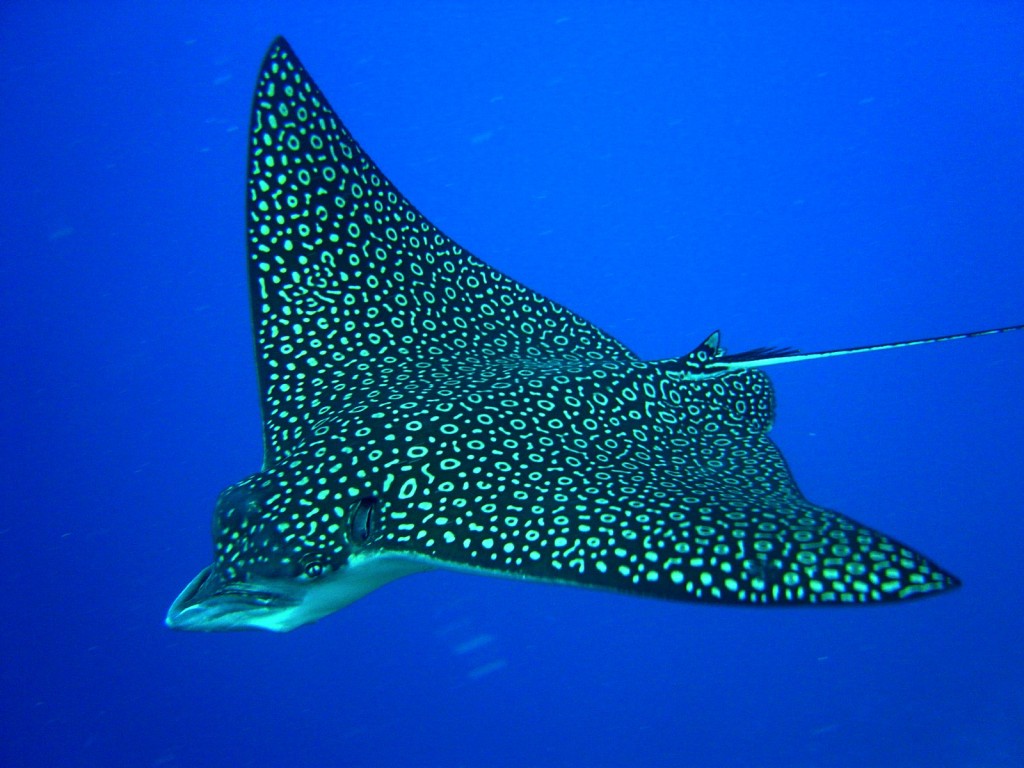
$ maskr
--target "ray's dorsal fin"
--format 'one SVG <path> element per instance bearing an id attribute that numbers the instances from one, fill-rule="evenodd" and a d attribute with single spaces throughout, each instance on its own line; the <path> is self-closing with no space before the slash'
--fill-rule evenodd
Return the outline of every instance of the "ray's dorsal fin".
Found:
<path id="1" fill-rule="evenodd" d="M 724 352 L 720 344 L 721 332 L 717 330 L 712 333 L 690 352 L 681 357 L 659 361 L 661 368 L 672 377 L 695 378 L 705 378 L 720 372 L 711 368 L 714 361 L 721 358 Z"/>
<path id="2" fill-rule="evenodd" d="M 1024 330 L 1024 324 L 997 328 L 966 332 L 941 336 L 871 345 L 805 353 L 792 348 L 759 348 L 732 355 L 722 355 L 708 362 L 704 368 L 705 372 L 721 372 L 754 368 L 857 354 L 952 341 Z"/>

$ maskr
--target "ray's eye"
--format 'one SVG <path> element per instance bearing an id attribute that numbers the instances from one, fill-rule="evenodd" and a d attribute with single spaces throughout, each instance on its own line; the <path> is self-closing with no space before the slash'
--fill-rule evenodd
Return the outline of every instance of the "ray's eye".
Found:
<path id="1" fill-rule="evenodd" d="M 318 579 L 325 574 L 327 570 L 327 566 L 322 562 L 315 560 L 306 564 L 303 569 L 303 574 L 307 579 L 312 580 Z"/>

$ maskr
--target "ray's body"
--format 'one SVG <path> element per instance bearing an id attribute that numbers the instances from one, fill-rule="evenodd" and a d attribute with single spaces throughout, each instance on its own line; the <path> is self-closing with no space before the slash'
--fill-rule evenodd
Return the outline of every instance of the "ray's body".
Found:
<path id="1" fill-rule="evenodd" d="M 608 589 L 670 599 L 745 605 L 869 604 L 902 600 L 954 588 L 960 582 L 919 553 L 860 523 L 804 499 L 772 440 L 773 392 L 762 365 L 863 350 L 800 354 L 790 350 L 725 356 L 714 333 L 687 357 L 647 363 L 587 321 L 482 263 L 439 231 L 403 197 L 352 138 L 284 40 L 276 40 L 261 69 L 251 117 L 247 207 L 249 277 L 264 425 L 264 467 L 220 495 L 214 516 L 215 562 L 197 576 L 171 607 L 166 621 L 174 628 L 208 630 L 251 628 L 287 630 L 320 618 L 399 576 L 435 567 Z"/>

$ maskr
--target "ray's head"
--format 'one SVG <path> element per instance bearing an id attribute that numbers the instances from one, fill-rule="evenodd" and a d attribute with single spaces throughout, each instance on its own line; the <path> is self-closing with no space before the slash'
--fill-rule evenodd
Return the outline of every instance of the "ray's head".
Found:
<path id="1" fill-rule="evenodd" d="M 286 631 L 321 618 L 365 594 L 358 578 L 352 578 L 351 568 L 378 536 L 379 500 L 369 495 L 333 499 L 334 494 L 306 493 L 302 479 L 296 482 L 290 467 L 262 471 L 226 489 L 217 500 L 214 518 L 214 562 L 193 579 L 169 608 L 166 621 L 171 628 L 201 631 L 219 631 L 251 628 Z"/>

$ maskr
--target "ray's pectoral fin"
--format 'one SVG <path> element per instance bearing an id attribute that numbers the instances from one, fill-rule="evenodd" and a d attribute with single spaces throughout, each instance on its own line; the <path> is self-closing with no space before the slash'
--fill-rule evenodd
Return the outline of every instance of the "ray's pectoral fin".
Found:
<path id="1" fill-rule="evenodd" d="M 717 507 L 712 515 L 693 514 L 682 500 L 693 498 L 688 493 L 673 507 L 636 514 L 640 518 L 699 519 L 702 523 L 633 536 L 624 529 L 606 539 L 562 536 L 540 541 L 535 547 L 504 548 L 497 557 L 484 545 L 461 553 L 423 552 L 426 561 L 454 570 L 555 584 L 588 587 L 668 600 L 739 606 L 869 605 L 900 602 L 959 588 L 961 580 L 918 552 L 885 535 L 836 512 L 794 499 L 783 506 L 755 506 L 739 501 Z M 593 517 L 624 515 L 619 504 L 595 508 Z M 738 531 L 751 531 L 749 536 L 738 535 Z"/>
<path id="2" fill-rule="evenodd" d="M 960 582 L 927 558 L 887 536 L 831 510 L 810 503 L 802 496 L 779 450 L 767 435 L 773 419 L 773 393 L 765 373 L 748 370 L 710 374 L 700 370 L 719 353 L 714 334 L 687 358 L 663 363 L 598 368 L 591 377 L 551 375 L 550 388 L 538 381 L 539 390 L 550 394 L 560 380 L 572 380 L 566 401 L 577 408 L 604 405 L 603 420 L 579 417 L 576 429 L 532 427 L 500 440 L 506 454 L 491 446 L 496 462 L 509 467 L 501 487 L 483 483 L 473 509 L 426 516 L 414 525 L 404 513 L 389 522 L 381 545 L 457 569 L 548 582 L 600 588 L 666 599 L 738 605 L 850 605 L 895 602 L 956 588 Z M 521 461 L 544 446 L 542 466 Z M 527 403 L 520 403 L 512 417 L 526 423 Z M 542 404 L 535 424 L 551 424 Z M 466 437 L 483 442 L 487 433 L 479 429 Z"/>
<path id="3" fill-rule="evenodd" d="M 346 399 L 377 391 L 361 364 L 377 370 L 417 360 L 463 357 L 486 358 L 636 359 L 624 345 L 586 320 L 481 262 L 440 231 L 402 194 L 354 139 L 287 43 L 279 37 L 269 49 L 258 77 L 250 122 L 248 193 L 249 283 L 264 427 L 265 467 L 288 456 L 309 439 L 318 422 Z"/>

